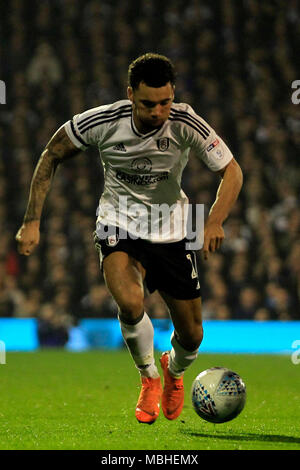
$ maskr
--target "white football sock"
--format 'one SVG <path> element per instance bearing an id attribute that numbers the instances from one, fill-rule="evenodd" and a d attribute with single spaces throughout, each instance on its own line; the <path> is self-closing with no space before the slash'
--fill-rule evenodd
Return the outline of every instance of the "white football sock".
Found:
<path id="1" fill-rule="evenodd" d="M 171 375 L 178 378 L 178 377 L 182 376 L 184 372 L 191 364 L 197 357 L 198 353 L 198 349 L 191 351 L 186 350 L 181 346 L 176 338 L 174 331 L 171 336 L 171 340 L 172 348 L 169 355 L 169 371 Z"/>
<path id="2" fill-rule="evenodd" d="M 160 376 L 154 360 L 154 348 L 153 344 L 154 332 L 152 322 L 145 311 L 142 318 L 138 323 L 131 325 L 126 323 L 118 317 L 120 324 L 123 338 L 138 370 L 143 377 L 149 377 L 156 378 Z"/>

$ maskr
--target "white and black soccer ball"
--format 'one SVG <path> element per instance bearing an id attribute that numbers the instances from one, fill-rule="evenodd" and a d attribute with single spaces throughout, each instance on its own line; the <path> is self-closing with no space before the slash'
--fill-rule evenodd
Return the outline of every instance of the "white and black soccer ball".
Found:
<path id="1" fill-rule="evenodd" d="M 221 367 L 214 367 L 201 372 L 195 379 L 192 386 L 191 396 L 194 409 L 199 416 L 205 420 L 214 423 L 223 423 L 234 419 L 244 408 L 246 400 L 246 387 L 240 376 L 236 373 L 229 369 Z"/>

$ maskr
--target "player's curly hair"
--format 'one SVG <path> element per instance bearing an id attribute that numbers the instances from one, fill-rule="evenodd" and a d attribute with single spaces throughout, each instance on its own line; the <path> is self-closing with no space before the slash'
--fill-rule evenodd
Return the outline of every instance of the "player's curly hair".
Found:
<path id="1" fill-rule="evenodd" d="M 157 88 L 166 85 L 169 81 L 174 87 L 176 76 L 174 66 L 170 59 L 163 55 L 155 53 L 147 53 L 135 59 L 129 66 L 128 71 L 128 85 L 133 89 L 137 89 L 140 83 L 143 82 L 148 86 Z"/>

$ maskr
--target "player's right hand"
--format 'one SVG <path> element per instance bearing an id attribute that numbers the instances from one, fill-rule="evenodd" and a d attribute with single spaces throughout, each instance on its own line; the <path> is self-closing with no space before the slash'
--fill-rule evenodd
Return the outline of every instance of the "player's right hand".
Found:
<path id="1" fill-rule="evenodd" d="M 212 222 L 208 221 L 205 226 L 204 235 L 204 243 L 202 248 L 204 260 L 207 260 L 209 256 L 209 253 L 214 252 L 220 248 L 224 238 L 225 237 L 223 228 L 220 223 Z"/>
<path id="2" fill-rule="evenodd" d="M 23 255 L 28 256 L 32 253 L 38 244 L 40 239 L 39 221 L 31 221 L 23 224 L 18 231 L 15 238 L 18 244 L 18 252 Z"/>

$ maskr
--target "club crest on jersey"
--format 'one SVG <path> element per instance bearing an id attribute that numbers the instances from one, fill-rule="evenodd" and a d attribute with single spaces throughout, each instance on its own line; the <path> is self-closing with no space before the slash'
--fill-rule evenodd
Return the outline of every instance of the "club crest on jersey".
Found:
<path id="1" fill-rule="evenodd" d="M 157 146 L 159 150 L 163 152 L 167 150 L 169 147 L 169 141 L 170 139 L 166 137 L 165 137 L 157 140 Z"/>
<path id="2" fill-rule="evenodd" d="M 109 235 L 106 239 L 106 244 L 111 247 L 112 247 L 116 246 L 119 241 L 119 239 L 118 235 L 114 234 L 115 235 Z"/>
<path id="3" fill-rule="evenodd" d="M 132 170 L 139 172 L 148 173 L 152 171 L 152 161 L 148 158 L 137 158 L 132 161 L 131 166 Z"/>

